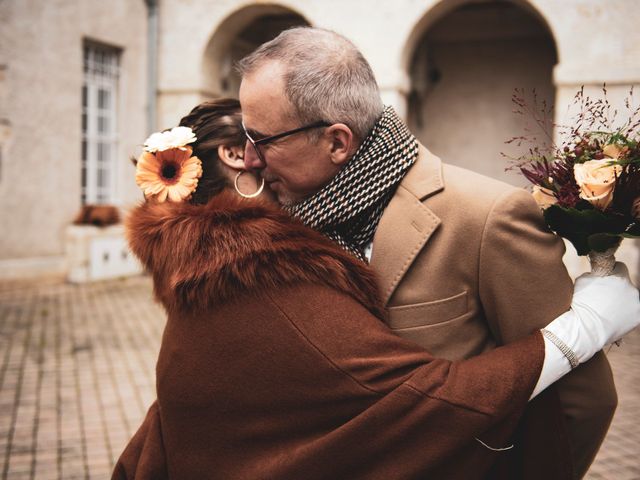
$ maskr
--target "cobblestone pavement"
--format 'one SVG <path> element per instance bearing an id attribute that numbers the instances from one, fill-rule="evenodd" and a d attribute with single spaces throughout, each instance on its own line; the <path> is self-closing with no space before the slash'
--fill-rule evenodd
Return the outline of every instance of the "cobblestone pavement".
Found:
<path id="1" fill-rule="evenodd" d="M 56 285 L 24 285 L 13 288 L 9 285 L 0 286 L 0 451 L 2 455 L 2 479 L 98 479 L 109 478 L 113 463 L 140 422 L 148 406 L 154 400 L 154 370 L 165 314 L 152 302 L 149 279 L 137 278 L 128 280 L 99 283 L 90 286 Z"/>
<path id="2" fill-rule="evenodd" d="M 612 346 L 608 352 L 608 357 L 612 367 L 619 399 L 619 404 L 611 426 L 599 453 L 586 478 L 590 480 L 640 480 L 640 329 L 636 329 L 625 337 L 620 347 Z"/>
<path id="3" fill-rule="evenodd" d="M 164 322 L 163 310 L 152 301 L 150 279 L 141 277 L 79 286 L 49 282 L 0 284 L 0 447 L 2 479 L 108 479 L 115 460 L 140 422 L 154 397 L 154 367 Z M 623 346 L 609 351 L 620 396 L 620 405 L 608 436 L 588 479 L 640 480 L 640 331 L 635 331 L 626 338 Z"/>

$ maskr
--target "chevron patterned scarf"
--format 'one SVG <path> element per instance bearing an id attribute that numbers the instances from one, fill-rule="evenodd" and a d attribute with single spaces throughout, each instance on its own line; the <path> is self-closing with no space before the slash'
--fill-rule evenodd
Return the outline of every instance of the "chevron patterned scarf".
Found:
<path id="1" fill-rule="evenodd" d="M 341 171 L 324 187 L 314 195 L 295 205 L 286 208 L 289 212 L 310 227 L 326 235 L 361 260 L 365 261 L 364 249 L 371 242 L 383 212 L 401 181 L 418 156 L 418 142 L 392 108 L 386 106 L 382 115 L 355 154 Z"/>

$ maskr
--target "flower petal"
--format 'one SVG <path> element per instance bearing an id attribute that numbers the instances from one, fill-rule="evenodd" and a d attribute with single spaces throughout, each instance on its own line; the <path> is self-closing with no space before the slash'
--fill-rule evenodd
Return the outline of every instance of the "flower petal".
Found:
<path id="1" fill-rule="evenodd" d="M 180 202 L 183 198 L 180 192 L 177 188 L 178 185 L 173 185 L 167 188 L 168 192 L 169 200 L 173 202 Z"/>
<path id="2" fill-rule="evenodd" d="M 181 150 L 178 148 L 173 148 L 158 152 L 157 154 L 160 164 L 170 163 L 168 162 L 175 163 L 181 165 L 187 161 L 190 157 L 189 152 Z"/>
<path id="3" fill-rule="evenodd" d="M 157 196 L 157 201 L 162 203 L 163 202 L 167 199 L 168 191 L 168 187 L 166 187 L 160 191 Z"/>

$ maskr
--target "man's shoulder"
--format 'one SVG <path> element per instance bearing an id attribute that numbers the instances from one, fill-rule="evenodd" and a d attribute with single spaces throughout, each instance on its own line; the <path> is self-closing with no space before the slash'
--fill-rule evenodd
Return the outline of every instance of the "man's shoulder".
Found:
<path id="1" fill-rule="evenodd" d="M 488 200 L 492 202 L 496 199 L 505 195 L 514 194 L 525 191 L 523 189 L 473 171 L 457 166 L 450 164 L 442 163 L 444 186 L 443 193 L 450 195 L 458 195 L 484 201 Z"/>
<path id="2" fill-rule="evenodd" d="M 467 214 L 484 216 L 496 208 L 506 211 L 511 211 L 523 208 L 530 209 L 534 202 L 529 192 L 523 189 L 455 165 L 442 163 L 443 189 L 437 194 L 425 200 L 426 205 L 448 216 L 454 212 L 463 212 Z"/>
<path id="3" fill-rule="evenodd" d="M 517 216 L 534 214 L 537 218 L 539 210 L 530 193 L 523 188 L 517 187 L 470 170 L 444 162 L 421 144 L 417 162 L 411 168 L 401 183 L 402 193 L 396 195 L 397 201 L 418 200 L 442 221 L 458 221 L 469 225 L 482 225 L 493 212 L 498 215 Z"/>
<path id="4" fill-rule="evenodd" d="M 502 197 L 508 197 L 514 195 L 526 198 L 531 195 L 523 189 L 467 169 L 444 162 L 425 147 L 420 145 L 418 160 L 410 170 L 401 185 L 413 195 L 422 200 L 426 200 L 427 204 L 436 203 L 445 200 L 455 205 L 448 205 L 452 208 L 458 206 L 465 208 L 482 208 L 493 204 Z"/>

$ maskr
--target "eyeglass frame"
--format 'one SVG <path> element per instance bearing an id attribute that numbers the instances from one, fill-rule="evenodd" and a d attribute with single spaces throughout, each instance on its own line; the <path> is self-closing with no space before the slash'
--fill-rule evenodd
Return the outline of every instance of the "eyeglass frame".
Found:
<path id="1" fill-rule="evenodd" d="M 253 139 L 248 132 L 243 121 L 241 123 L 245 137 L 249 140 L 261 161 L 266 163 L 265 159 L 262 152 L 258 147 L 261 145 L 265 145 L 282 138 L 315 128 L 327 127 L 332 125 L 331 123 L 321 120 L 290 130 L 256 140 Z"/>

